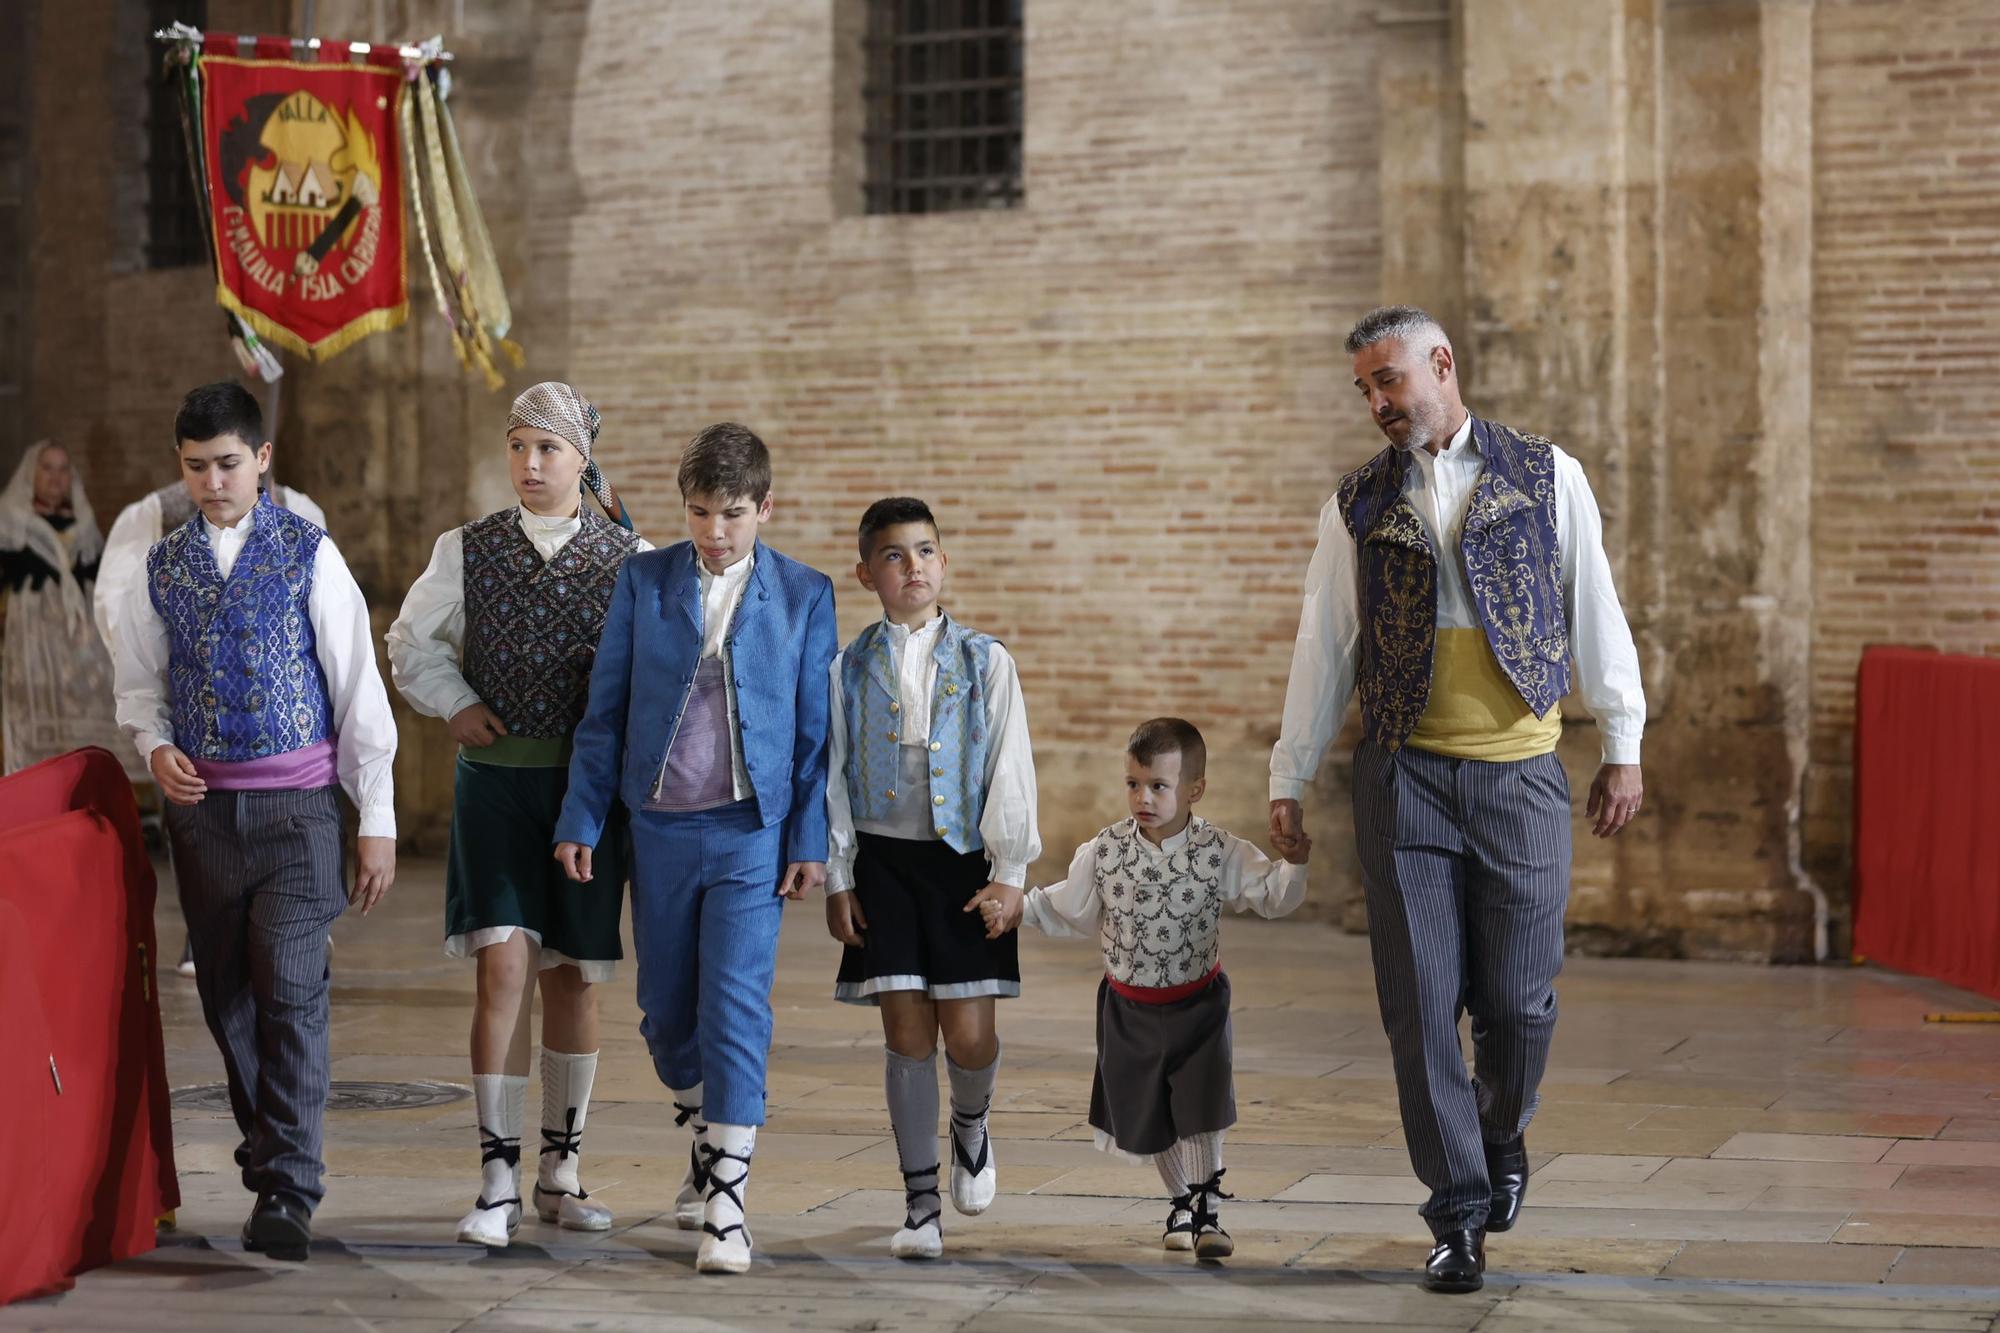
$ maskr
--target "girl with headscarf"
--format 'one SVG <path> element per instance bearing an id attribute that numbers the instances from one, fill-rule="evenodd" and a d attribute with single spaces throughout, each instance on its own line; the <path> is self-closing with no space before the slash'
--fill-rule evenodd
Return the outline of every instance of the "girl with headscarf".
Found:
<path id="1" fill-rule="evenodd" d="M 393 682 L 417 712 L 446 720 L 459 745 L 446 891 L 446 953 L 476 959 L 478 990 L 470 1044 L 482 1155 L 482 1189 L 456 1233 L 462 1243 L 506 1246 L 522 1217 L 519 1177 L 530 1048 L 531 980 L 538 977 L 544 1005 L 541 1066 L 543 1110 L 534 1205 L 540 1219 L 574 1230 L 608 1230 L 612 1217 L 579 1183 L 578 1156 L 597 1059 L 596 982 L 610 979 L 621 950 L 625 833 L 619 828 L 591 884 L 570 884 L 550 854 L 554 826 L 566 791 L 572 731 L 584 713 L 591 669 L 620 566 L 633 553 L 648 550 L 591 454 L 601 426 L 597 410 L 567 383 L 547 382 L 528 389 L 515 402 L 504 441 L 518 504 L 443 534 L 387 636 Z"/>
<path id="2" fill-rule="evenodd" d="M 117 727 L 111 660 L 92 623 L 89 585 L 94 581 L 104 542 L 82 483 L 65 448 L 44 439 L 27 448 L 0 498 L 0 771 L 10 772 L 84 746 L 101 746 L 118 755 L 137 779 L 145 776 Z"/>

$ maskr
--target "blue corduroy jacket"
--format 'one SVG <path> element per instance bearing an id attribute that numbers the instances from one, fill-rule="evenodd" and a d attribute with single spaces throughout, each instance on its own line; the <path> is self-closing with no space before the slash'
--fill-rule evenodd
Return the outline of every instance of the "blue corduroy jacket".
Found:
<path id="1" fill-rule="evenodd" d="M 629 557 L 619 573 L 594 663 L 585 715 L 576 730 L 566 795 L 553 839 L 596 847 L 615 797 L 637 812 L 648 799 L 686 703 L 704 641 L 698 559 L 690 541 Z M 762 827 L 783 821 L 786 862 L 824 862 L 829 854 L 824 794 L 828 762 L 829 668 L 838 646 L 833 587 L 826 575 L 758 543 L 752 572 L 729 629 L 730 657 L 744 760 Z"/>

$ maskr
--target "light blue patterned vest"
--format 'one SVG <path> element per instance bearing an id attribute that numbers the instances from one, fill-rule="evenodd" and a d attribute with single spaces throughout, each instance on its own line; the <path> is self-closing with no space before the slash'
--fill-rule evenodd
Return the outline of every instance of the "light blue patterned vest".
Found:
<path id="1" fill-rule="evenodd" d="M 985 676 L 994 639 L 947 618 L 934 643 L 933 658 L 937 665 L 928 744 L 930 807 L 937 836 L 956 851 L 969 852 L 984 846 L 979 831 L 990 737 L 986 733 Z M 848 746 L 846 781 L 855 819 L 880 823 L 896 804 L 901 744 L 900 687 L 894 645 L 885 620 L 867 626 L 846 649 L 841 664 Z"/>
<path id="2" fill-rule="evenodd" d="M 167 626 L 171 645 L 169 677 L 175 744 L 193 758 L 236 762 L 286 754 L 329 739 L 333 733 L 329 696 L 308 611 L 317 546 L 326 534 L 317 526 L 261 496 L 254 510 L 253 528 L 226 581 L 221 576 L 199 514 L 165 536 L 147 555 L 150 601 Z"/>

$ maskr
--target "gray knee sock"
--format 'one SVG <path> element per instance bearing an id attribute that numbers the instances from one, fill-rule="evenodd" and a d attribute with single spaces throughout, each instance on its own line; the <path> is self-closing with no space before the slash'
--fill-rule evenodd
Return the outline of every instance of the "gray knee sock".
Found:
<path id="1" fill-rule="evenodd" d="M 951 1087 L 950 1102 L 954 1137 L 970 1155 L 977 1159 L 983 1136 L 981 1132 L 990 1107 L 1001 1056 L 997 1048 L 995 1058 L 982 1069 L 967 1069 L 954 1062 L 947 1052 L 946 1065 Z"/>
<path id="2" fill-rule="evenodd" d="M 936 1195 L 940 1159 L 937 1136 L 939 1101 L 936 1052 L 919 1061 L 885 1047 L 885 1084 L 886 1100 L 908 1193 Z M 936 1197 L 927 1201 L 911 1200 L 913 1216 L 936 1211 Z"/>
<path id="3" fill-rule="evenodd" d="M 1153 1155 L 1153 1162 L 1167 1190 L 1170 1199 L 1180 1199 L 1189 1193 L 1191 1183 L 1180 1162 L 1179 1147 L 1178 1143 L 1166 1150 Z"/>

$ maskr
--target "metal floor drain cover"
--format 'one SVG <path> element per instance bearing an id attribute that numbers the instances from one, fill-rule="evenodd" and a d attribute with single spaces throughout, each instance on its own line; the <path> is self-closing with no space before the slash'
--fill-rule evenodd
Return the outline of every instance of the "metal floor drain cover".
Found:
<path id="1" fill-rule="evenodd" d="M 327 1104 L 329 1110 L 379 1111 L 412 1109 L 443 1105 L 470 1098 L 471 1090 L 461 1085 L 434 1081 L 389 1082 L 345 1080 L 332 1082 Z M 174 1108 L 226 1113 L 230 1111 L 228 1091 L 226 1084 L 185 1086 L 173 1091 L 171 1101 Z"/>

